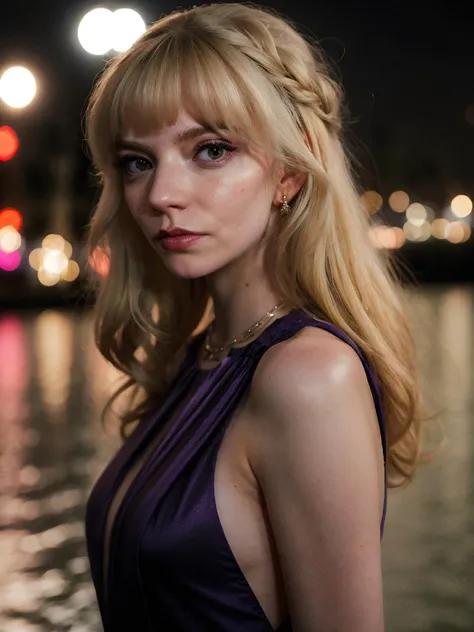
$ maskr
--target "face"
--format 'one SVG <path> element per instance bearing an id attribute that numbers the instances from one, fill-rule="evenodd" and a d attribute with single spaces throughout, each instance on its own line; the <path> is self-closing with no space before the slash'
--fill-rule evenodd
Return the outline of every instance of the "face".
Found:
<path id="1" fill-rule="evenodd" d="M 272 207 L 275 194 L 275 185 L 268 162 L 263 156 L 256 156 L 223 130 L 221 136 L 203 128 L 185 112 L 181 111 L 175 124 L 146 136 L 137 136 L 129 131 L 118 146 L 118 162 L 122 177 L 125 200 L 131 213 L 151 245 L 159 254 L 170 271 L 182 278 L 196 278 L 212 274 L 240 260 L 249 260 L 257 256 L 278 215 Z M 203 235 L 193 242 L 173 244 L 180 249 L 167 249 L 164 242 L 156 238 L 160 230 L 169 230 L 177 227 Z"/>

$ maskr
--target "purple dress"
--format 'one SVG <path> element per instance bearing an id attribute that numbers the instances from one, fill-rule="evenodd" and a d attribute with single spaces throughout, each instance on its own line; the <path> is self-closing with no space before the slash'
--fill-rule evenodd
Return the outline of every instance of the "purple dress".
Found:
<path id="1" fill-rule="evenodd" d="M 205 333 L 199 334 L 189 345 L 187 354 L 160 407 L 146 414 L 96 482 L 88 501 L 86 516 L 86 534 L 91 569 L 105 632 L 131 631 L 150 632 L 273 632 L 273 628 L 240 569 L 227 541 L 217 513 L 214 494 L 214 473 L 217 455 L 228 421 L 248 388 L 259 361 L 268 348 L 291 337 L 305 326 L 319 327 L 330 332 L 350 345 L 358 354 L 363 364 L 373 396 L 379 422 L 384 458 L 386 453 L 386 442 L 380 394 L 372 372 L 362 352 L 347 335 L 335 326 L 308 316 L 297 308 L 271 323 L 257 338 L 244 347 L 233 349 L 215 369 L 207 370 L 197 368 L 197 352 Z M 105 539 L 107 517 L 112 502 L 129 470 L 154 440 L 154 446 L 128 487 L 113 519 L 109 547 Z M 277 632 L 292 632 L 289 614 Z M 382 538 L 387 500 L 385 495 L 381 532 Z M 155 438 L 160 429 L 163 433 L 158 443 Z M 167 420 L 172 423 L 163 428 Z"/>

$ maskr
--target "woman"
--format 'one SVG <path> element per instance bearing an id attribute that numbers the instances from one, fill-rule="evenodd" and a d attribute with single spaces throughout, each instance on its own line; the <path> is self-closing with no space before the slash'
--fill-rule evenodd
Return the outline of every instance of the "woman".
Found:
<path id="1" fill-rule="evenodd" d="M 101 353 L 129 378 L 108 404 L 130 386 L 135 394 L 122 426 L 125 443 L 99 479 L 89 499 L 86 523 L 91 567 L 105 630 L 226 632 L 319 631 L 381 632 L 383 621 L 380 541 L 385 517 L 386 489 L 412 478 L 418 455 L 420 406 L 414 350 L 399 288 L 388 262 L 370 243 L 367 219 L 351 176 L 342 143 L 339 86 L 331 79 L 320 51 L 275 13 L 248 5 L 219 3 L 176 12 L 157 21 L 128 52 L 111 60 L 94 89 L 87 112 L 87 136 L 103 186 L 89 234 L 90 253 L 107 252 L 109 273 L 97 291 L 96 340 Z"/>

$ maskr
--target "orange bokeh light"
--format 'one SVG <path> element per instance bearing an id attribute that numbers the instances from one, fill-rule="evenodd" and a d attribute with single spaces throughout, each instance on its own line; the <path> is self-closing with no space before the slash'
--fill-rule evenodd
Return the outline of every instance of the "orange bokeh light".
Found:
<path id="1" fill-rule="evenodd" d="M 6 208 L 0 211 L 0 229 L 8 226 L 12 226 L 15 230 L 19 231 L 23 223 L 23 218 L 21 214 L 17 209 L 11 208 Z"/>
<path id="2" fill-rule="evenodd" d="M 109 257 L 107 250 L 96 248 L 89 258 L 89 264 L 92 269 L 100 276 L 105 278 L 108 275 L 110 262 Z"/>
<path id="3" fill-rule="evenodd" d="M 19 143 L 18 136 L 12 128 L 8 126 L 2 126 L 0 129 L 0 161 L 7 161 L 14 157 L 19 147 Z"/>

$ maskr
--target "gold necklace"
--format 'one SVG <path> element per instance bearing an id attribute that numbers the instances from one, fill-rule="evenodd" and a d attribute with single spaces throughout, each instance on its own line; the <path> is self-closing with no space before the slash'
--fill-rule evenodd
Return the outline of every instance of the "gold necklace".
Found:
<path id="1" fill-rule="evenodd" d="M 209 360 L 213 360 L 221 353 L 233 345 L 239 343 L 244 342 L 260 327 L 264 326 L 275 314 L 275 312 L 283 306 L 284 302 L 283 300 L 270 310 L 257 322 L 249 328 L 242 334 L 219 347 L 212 347 L 210 343 L 210 338 L 214 331 L 214 325 L 215 321 L 213 321 L 206 331 L 205 340 L 205 344 L 204 346 Z"/>

